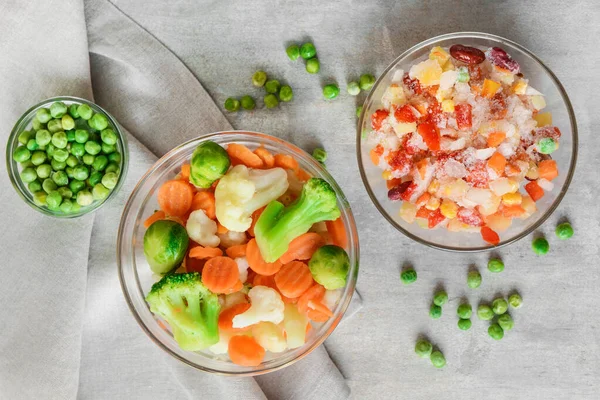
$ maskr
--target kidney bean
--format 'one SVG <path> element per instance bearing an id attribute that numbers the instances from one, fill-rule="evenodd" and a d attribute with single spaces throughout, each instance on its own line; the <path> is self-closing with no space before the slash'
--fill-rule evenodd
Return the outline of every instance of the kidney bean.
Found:
<path id="1" fill-rule="evenodd" d="M 482 63 L 485 59 L 485 54 L 480 50 L 474 47 L 459 45 L 461 44 L 457 44 L 450 47 L 450 55 L 455 59 L 469 65 L 474 65 Z"/>

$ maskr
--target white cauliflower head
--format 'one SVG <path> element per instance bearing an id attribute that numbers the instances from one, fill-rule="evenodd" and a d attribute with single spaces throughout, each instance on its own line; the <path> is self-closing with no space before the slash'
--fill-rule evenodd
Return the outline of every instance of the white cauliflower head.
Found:
<path id="1" fill-rule="evenodd" d="M 252 221 L 251 215 L 255 211 L 281 196 L 288 188 L 288 181 L 286 171 L 281 168 L 275 168 L 264 170 L 249 169 L 243 165 L 237 165 L 221 178 L 215 190 L 216 216 L 220 223 L 230 231 L 243 232 L 250 228 Z"/>
<path id="2" fill-rule="evenodd" d="M 186 228 L 188 235 L 192 240 L 205 247 L 217 247 L 220 243 L 220 238 L 216 235 L 217 229 L 217 223 L 211 219 L 206 215 L 204 210 L 198 210 L 191 212 L 186 224 Z"/>
<path id="3" fill-rule="evenodd" d="M 246 258 L 247 257 L 239 257 L 234 259 L 238 267 L 239 274 L 239 278 L 242 283 L 245 283 L 248 277 L 248 272 L 249 264 Z"/>
<path id="4" fill-rule="evenodd" d="M 220 243 L 221 247 L 228 248 L 233 246 L 242 244 L 247 243 L 248 239 L 245 232 L 228 231 L 225 233 L 218 233 L 217 235 L 220 239 Z"/>
<path id="5" fill-rule="evenodd" d="M 255 286 L 247 293 L 250 299 L 251 307 L 243 313 L 237 315 L 233 318 L 232 325 L 233 328 L 244 328 L 264 321 L 276 324 L 280 323 L 284 318 L 284 310 L 285 306 L 279 293 L 275 290 L 269 287 L 263 286 Z"/>

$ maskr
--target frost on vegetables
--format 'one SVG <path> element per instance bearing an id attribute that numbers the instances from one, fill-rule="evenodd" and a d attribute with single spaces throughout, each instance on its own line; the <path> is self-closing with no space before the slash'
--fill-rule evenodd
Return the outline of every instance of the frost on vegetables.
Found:
<path id="1" fill-rule="evenodd" d="M 427 59 L 412 66 L 407 74 L 399 70 L 381 98 L 381 106 L 371 114 L 372 132 L 366 137 L 371 146 L 370 161 L 382 170 L 382 178 L 386 181 L 389 200 L 401 202 L 399 216 L 408 223 L 415 222 L 425 229 L 445 228 L 453 232 L 478 232 L 483 240 L 493 245 L 500 242 L 498 233 L 509 228 L 514 218 L 524 219 L 535 213 L 535 203 L 554 187 L 552 180 L 558 176 L 557 166 L 550 155 L 559 148 L 560 130 L 552 124 L 552 115 L 548 112 L 539 112 L 547 106 L 543 94 L 531 87 L 516 61 L 501 48 L 480 49 L 456 44 L 447 49 L 434 46 Z"/>
<path id="2" fill-rule="evenodd" d="M 159 209 L 145 220 L 144 253 L 152 271 L 164 277 L 152 287 L 146 298 L 152 312 L 167 322 L 176 341 L 182 349 L 227 356 L 231 362 L 246 366 L 258 366 L 266 357 L 305 345 L 313 325 L 328 321 L 337 305 L 346 282 L 349 266 L 345 225 L 340 216 L 335 191 L 325 180 L 310 177 L 292 156 L 271 153 L 263 147 L 252 150 L 240 144 L 231 144 L 224 148 L 213 142 L 205 142 L 196 148 L 189 164 L 184 164 L 176 176 L 162 185 L 157 192 Z"/>

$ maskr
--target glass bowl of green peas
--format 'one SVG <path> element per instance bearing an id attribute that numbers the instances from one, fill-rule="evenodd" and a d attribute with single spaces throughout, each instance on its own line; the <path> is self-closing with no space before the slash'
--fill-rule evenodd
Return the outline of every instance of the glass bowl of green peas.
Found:
<path id="1" fill-rule="evenodd" d="M 6 149 L 6 160 L 9 176 L 15 190 L 28 205 L 41 213 L 58 218 L 75 218 L 96 210 L 112 197 L 120 188 L 127 172 L 128 158 L 127 141 L 115 119 L 98 105 L 81 98 L 61 96 L 45 100 L 33 106 L 22 115 L 16 123 L 9 137 Z"/>

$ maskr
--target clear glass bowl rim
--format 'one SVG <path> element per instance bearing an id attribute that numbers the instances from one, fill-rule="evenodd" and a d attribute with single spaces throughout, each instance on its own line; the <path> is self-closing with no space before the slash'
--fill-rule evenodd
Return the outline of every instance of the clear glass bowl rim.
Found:
<path id="1" fill-rule="evenodd" d="M 563 86 L 553 72 L 532 52 L 515 42 L 497 35 L 480 32 L 454 32 L 433 37 L 417 44 L 405 51 L 392 62 L 378 78 L 366 99 L 364 103 L 357 127 L 356 146 L 356 154 L 358 166 L 363 184 L 372 202 L 384 218 L 396 229 L 412 240 L 432 248 L 453 252 L 471 253 L 495 250 L 520 240 L 534 231 L 545 222 L 548 217 L 556 210 L 565 195 L 574 175 L 578 152 L 578 135 L 576 119 L 571 103 Z M 371 189 L 363 165 L 361 152 L 362 138 L 362 128 L 366 114 L 366 107 L 370 102 L 375 89 L 398 63 L 415 52 L 425 47 L 435 45 L 438 41 L 456 39 L 473 39 L 471 38 L 485 39 L 513 46 L 538 63 L 557 87 L 569 115 L 573 143 L 571 155 L 571 161 L 565 182 L 555 200 L 542 216 L 533 224 L 519 234 L 494 246 L 466 247 L 462 248 L 437 244 L 426 240 L 408 231 L 394 221 L 392 217 L 384 210 Z"/>

